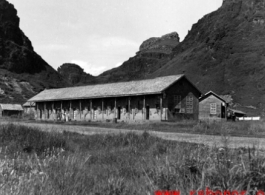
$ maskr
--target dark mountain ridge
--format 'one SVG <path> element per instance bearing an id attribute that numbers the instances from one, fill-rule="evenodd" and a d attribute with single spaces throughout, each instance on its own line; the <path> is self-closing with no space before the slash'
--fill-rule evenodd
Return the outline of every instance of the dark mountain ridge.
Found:
<path id="1" fill-rule="evenodd" d="M 5 0 L 0 0 L 0 102 L 11 102 L 22 103 L 40 91 L 46 88 L 62 87 L 65 86 L 65 82 L 59 74 L 50 66 L 36 53 L 35 53 L 32 45 L 30 41 L 21 30 L 19 26 L 20 19 L 17 15 L 17 11 L 12 4 L 9 3 Z"/>

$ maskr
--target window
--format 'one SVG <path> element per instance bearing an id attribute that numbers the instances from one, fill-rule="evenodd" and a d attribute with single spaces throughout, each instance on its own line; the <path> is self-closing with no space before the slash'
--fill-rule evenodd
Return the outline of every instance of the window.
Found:
<path id="1" fill-rule="evenodd" d="M 177 109 L 181 109 L 181 95 L 175 95 L 173 96 L 174 100 L 173 99 L 175 107 Z"/>
<path id="2" fill-rule="evenodd" d="M 210 106 L 210 114 L 217 114 L 217 107 L 216 103 L 211 103 Z"/>
<path id="3" fill-rule="evenodd" d="M 192 114 L 193 112 L 193 98 L 192 94 L 189 94 L 186 98 L 186 113 Z"/>

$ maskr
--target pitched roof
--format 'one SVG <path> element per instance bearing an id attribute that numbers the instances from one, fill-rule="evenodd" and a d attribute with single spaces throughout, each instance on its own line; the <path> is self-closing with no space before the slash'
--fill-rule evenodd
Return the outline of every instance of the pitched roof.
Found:
<path id="1" fill-rule="evenodd" d="M 224 102 L 226 102 L 226 100 L 225 100 L 221 97 L 212 91 L 207 92 L 206 94 L 199 98 L 199 101 L 201 101 L 205 99 L 211 95 L 213 95 L 220 100 Z"/>
<path id="2" fill-rule="evenodd" d="M 116 97 L 134 95 L 157 94 L 161 93 L 170 86 L 179 80 L 183 77 L 186 77 L 183 75 L 173 75 L 175 76 L 156 77 L 158 78 L 151 79 L 134 81 L 114 83 L 103 84 L 91 85 L 75 87 L 64 88 L 54 89 L 45 90 L 35 96 L 27 101 L 33 102 L 63 100 L 78 99 L 93 98 L 112 97 Z"/>
<path id="3" fill-rule="evenodd" d="M 19 104 L 0 104 L 1 109 L 4 110 L 20 111 L 23 111 L 23 109 L 21 105 Z"/>

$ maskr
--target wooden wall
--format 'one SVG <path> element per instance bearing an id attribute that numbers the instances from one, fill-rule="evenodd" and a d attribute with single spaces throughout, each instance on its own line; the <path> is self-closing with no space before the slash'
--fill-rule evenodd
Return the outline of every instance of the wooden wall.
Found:
<path id="1" fill-rule="evenodd" d="M 178 82 L 176 83 L 166 90 L 166 100 L 164 103 L 168 109 L 168 120 L 171 120 L 176 121 L 174 120 L 189 119 L 198 120 L 199 110 L 199 98 L 201 94 L 200 93 L 191 83 L 184 78 L 183 78 Z M 175 99 L 176 95 L 180 97 L 180 102 L 177 102 Z M 188 98 L 192 97 L 192 102 L 188 103 L 187 97 Z M 192 106 L 192 111 L 190 108 L 191 104 Z"/>

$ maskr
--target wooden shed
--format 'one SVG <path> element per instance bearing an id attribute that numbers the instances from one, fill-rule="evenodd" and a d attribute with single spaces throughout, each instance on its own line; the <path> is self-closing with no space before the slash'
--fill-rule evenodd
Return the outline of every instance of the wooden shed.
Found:
<path id="1" fill-rule="evenodd" d="M 226 120 L 227 118 L 227 104 L 225 100 L 215 93 L 211 91 L 210 91 L 207 93 L 199 98 L 199 120 Z"/>
<path id="2" fill-rule="evenodd" d="M 119 121 L 172 121 L 184 119 L 189 119 L 198 120 L 199 108 L 199 97 L 201 96 L 201 92 L 183 75 L 174 75 L 172 76 L 159 77 L 152 79 L 114 83 L 91 85 L 75 87 L 55 89 L 45 90 L 35 96 L 27 101 L 36 103 L 37 118 L 43 120 L 67 120 L 88 121 L 111 120 L 116 119 Z"/>
<path id="3" fill-rule="evenodd" d="M 228 120 L 236 121 L 238 118 L 242 117 L 246 117 L 247 115 L 245 112 L 238 110 L 230 108 L 229 107 L 227 114 L 228 112 L 227 116 Z"/>
<path id="4" fill-rule="evenodd" d="M 23 112 L 23 109 L 21 105 L 19 104 L 0 104 L 0 117 L 7 116 L 21 116 Z"/>
<path id="5" fill-rule="evenodd" d="M 27 114 L 31 113 L 35 113 L 35 106 L 36 106 L 35 102 L 27 102 L 23 104 L 24 113 L 28 113 Z"/>

